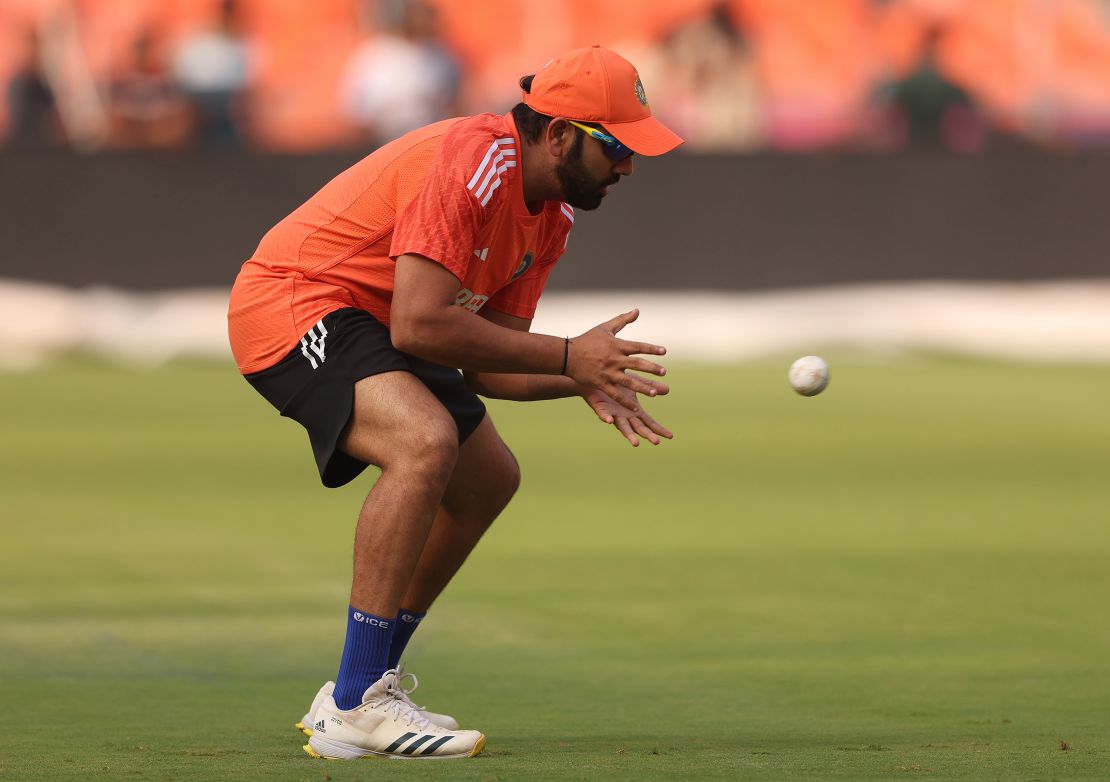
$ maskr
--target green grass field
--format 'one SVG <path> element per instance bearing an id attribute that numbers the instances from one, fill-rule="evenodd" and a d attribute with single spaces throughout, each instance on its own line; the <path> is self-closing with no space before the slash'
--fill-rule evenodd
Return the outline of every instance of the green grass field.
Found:
<path id="1" fill-rule="evenodd" d="M 423 682 L 417 701 L 455 714 L 490 737 L 484 756 L 454 763 L 327 762 L 308 759 L 292 727 L 323 680 L 334 677 L 340 651 L 354 516 L 371 477 L 339 491 L 320 488 L 300 427 L 278 418 L 227 365 L 182 363 L 148 373 L 75 359 L 33 373 L 0 375 L 0 779 L 245 780 L 461 779 L 465 780 L 844 779 L 1072 780 L 1110 778 L 1110 368 L 1007 365 L 922 356 L 885 363 L 833 356 L 833 386 L 821 398 L 801 399 L 785 386 L 787 359 L 736 368 L 671 367 L 672 396 L 650 407 L 678 435 L 673 443 L 632 450 L 577 401 L 491 406 L 500 429 L 523 463 L 524 489 L 416 636 L 408 658 Z"/>

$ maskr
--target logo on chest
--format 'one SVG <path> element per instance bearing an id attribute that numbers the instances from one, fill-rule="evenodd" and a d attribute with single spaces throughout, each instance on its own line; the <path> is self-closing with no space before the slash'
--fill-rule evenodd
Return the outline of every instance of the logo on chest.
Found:
<path id="1" fill-rule="evenodd" d="M 477 293 L 463 286 L 458 292 L 456 296 L 455 304 L 471 312 L 478 312 L 489 299 L 488 295 Z M 510 282 L 515 281 L 527 272 L 534 262 L 534 253 L 530 251 L 525 253 L 523 257 L 511 276 Z M 485 248 L 481 251 L 475 250 L 473 254 L 481 260 L 486 260 L 489 248 Z"/>
<path id="2" fill-rule="evenodd" d="M 526 252 L 513 274 L 511 280 L 515 280 L 522 276 L 532 265 L 534 257 L 532 252 Z"/>

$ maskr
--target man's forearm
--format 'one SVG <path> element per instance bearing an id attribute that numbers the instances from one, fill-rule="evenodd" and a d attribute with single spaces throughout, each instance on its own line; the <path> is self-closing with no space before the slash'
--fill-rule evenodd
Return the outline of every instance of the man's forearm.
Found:
<path id="1" fill-rule="evenodd" d="M 429 361 L 478 373 L 509 373 L 558 375 L 564 365 L 564 338 L 505 328 L 457 306 L 449 306 L 428 311 L 417 317 L 394 319 L 391 331 L 394 347 Z"/>
<path id="2" fill-rule="evenodd" d="M 472 372 L 465 372 L 466 378 L 468 384 L 474 392 L 488 398 L 516 401 L 537 401 L 579 396 L 585 392 L 586 388 L 567 377 L 550 375 L 507 374 Z"/>

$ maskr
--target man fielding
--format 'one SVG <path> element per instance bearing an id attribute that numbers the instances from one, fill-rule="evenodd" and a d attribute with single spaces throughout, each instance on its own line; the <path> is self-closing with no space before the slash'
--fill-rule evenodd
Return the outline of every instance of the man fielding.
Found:
<path id="1" fill-rule="evenodd" d="M 462 758 L 477 755 L 486 737 L 412 703 L 399 658 L 419 622 L 519 486 L 519 468 L 477 396 L 526 401 L 579 396 L 634 445 L 673 436 L 639 405 L 637 394 L 666 394 L 666 385 L 628 370 L 663 376 L 665 369 L 640 355 L 664 355 L 664 347 L 619 339 L 616 334 L 638 315 L 629 311 L 572 339 L 528 332 L 548 274 L 565 249 L 575 209 L 595 209 L 621 177 L 633 174 L 633 153 L 658 156 L 682 141 L 653 117 L 636 70 L 622 57 L 597 45 L 556 56 L 539 74 L 522 78 L 523 102 L 504 116 L 486 114 L 437 122 L 390 142 L 342 173 L 266 234 L 236 280 L 229 307 L 229 333 L 234 357 L 249 383 L 282 413 L 306 427 L 324 486 L 343 486 L 371 464 L 382 469 L 358 516 L 346 640 L 336 682 L 323 685 L 300 727 L 311 736 L 304 750 L 316 757 Z"/>

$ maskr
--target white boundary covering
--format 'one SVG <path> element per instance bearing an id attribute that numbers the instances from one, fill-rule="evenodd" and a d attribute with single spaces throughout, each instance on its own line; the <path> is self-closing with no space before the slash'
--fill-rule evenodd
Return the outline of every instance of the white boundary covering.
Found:
<path id="1" fill-rule="evenodd" d="M 622 332 L 622 336 L 667 345 L 671 361 L 728 362 L 841 348 L 883 353 L 928 350 L 1019 360 L 1110 363 L 1110 278 L 1077 282 L 994 283 L 918 282 L 869 284 L 767 292 L 634 292 L 550 293 L 543 298 L 532 329 L 537 332 L 574 336 L 635 306 L 641 310 L 640 320 Z M 152 366 L 176 357 L 229 358 L 226 329 L 227 290 L 208 290 L 136 293 L 107 289 L 75 289 L 0 280 L 0 369 L 31 368 L 60 353 L 80 350 L 127 363 Z"/>

